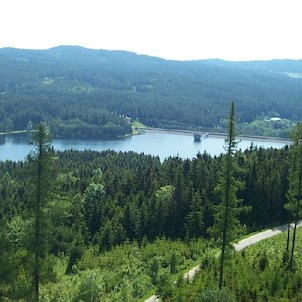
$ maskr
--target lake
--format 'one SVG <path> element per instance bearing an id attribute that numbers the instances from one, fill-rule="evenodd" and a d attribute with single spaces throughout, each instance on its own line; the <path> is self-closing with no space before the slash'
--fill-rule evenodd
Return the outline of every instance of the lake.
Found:
<path id="1" fill-rule="evenodd" d="M 198 152 L 202 153 L 205 151 L 213 156 L 224 153 L 224 138 L 220 137 L 214 137 L 210 136 L 204 139 L 200 142 L 194 142 L 193 135 L 188 135 L 160 132 L 146 132 L 146 133 L 129 137 L 111 140 L 75 139 L 54 139 L 51 144 L 55 149 L 63 151 L 68 149 L 81 150 L 89 149 L 96 151 L 101 151 L 109 149 L 116 151 L 131 151 L 159 156 L 162 161 L 167 157 L 178 155 L 183 158 L 194 158 Z M 27 135 L 14 135 L 0 136 L 0 160 L 11 160 L 15 161 L 24 160 L 25 158 L 34 147 L 28 144 L 29 138 Z M 252 139 L 242 139 L 238 145 L 238 149 L 244 150 L 250 147 L 251 143 L 258 146 L 280 148 L 289 143 L 286 142 L 270 140 Z"/>

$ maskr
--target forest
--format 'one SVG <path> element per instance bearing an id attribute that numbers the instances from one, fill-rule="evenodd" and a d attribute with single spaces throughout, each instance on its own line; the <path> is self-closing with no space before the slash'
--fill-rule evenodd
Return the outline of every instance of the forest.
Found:
<path id="1" fill-rule="evenodd" d="M 0 301 L 9 301 L 142 301 L 154 292 L 160 294 L 164 301 L 231 301 L 281 301 L 299 301 L 301 297 L 302 277 L 301 264 L 296 252 L 301 250 L 299 239 L 294 253 L 295 238 L 302 235 L 294 230 L 289 233 L 288 246 L 286 251 L 286 238 L 280 243 L 279 254 L 276 259 L 273 250 L 258 252 L 253 259 L 247 250 L 235 257 L 229 244 L 244 235 L 267 227 L 297 221 L 301 216 L 301 188 L 302 178 L 301 141 L 302 127 L 299 123 L 293 135 L 294 143 L 281 149 L 265 149 L 252 146 L 245 151 L 237 151 L 233 128 L 229 129 L 228 153 L 212 157 L 206 153 L 197 155 L 192 159 L 170 157 L 161 162 L 158 157 L 142 154 L 107 151 L 100 152 L 71 150 L 60 152 L 53 149 L 46 126 L 40 125 L 32 140 L 33 150 L 26 161 L 15 162 L 9 161 L 1 162 L 0 247 Z M 229 218 L 227 234 L 232 231 L 225 241 L 225 271 L 218 290 L 218 278 L 220 267 L 217 257 L 221 244 L 219 237 L 225 206 L 229 206 Z M 177 274 L 199 262 L 206 273 L 197 278 L 192 287 Z M 258 280 L 244 264 L 250 262 L 256 273 L 263 272 L 262 282 L 250 286 L 248 276 Z M 240 281 L 227 277 L 233 274 L 235 279 L 241 266 L 247 276 Z M 229 188 L 227 197 L 224 192 L 225 187 Z M 230 175 L 225 182 L 225 175 Z"/>
<path id="2" fill-rule="evenodd" d="M 63 46 L 45 50 L 0 49 L 0 131 L 33 130 L 31 140 L 32 150 L 25 161 L 0 161 L 0 301 L 86 301 L 143 301 L 155 293 L 164 301 L 302 301 L 301 230 L 296 227 L 302 215 L 302 160 L 301 87 L 302 61 L 281 60 L 252 62 L 231 62 L 215 60 L 177 62 L 120 51 L 91 50 L 78 47 Z M 197 153 L 194 158 L 169 157 L 162 161 L 158 157 L 134 152 L 55 150 L 51 144 L 51 137 L 76 137 L 110 138 L 130 135 L 132 131 L 130 120 L 152 127 L 214 131 L 226 133 L 225 153 L 218 156 Z M 246 150 L 237 150 L 236 128 L 240 134 L 291 137 L 293 143 L 281 149 L 266 149 L 252 145 Z M 232 244 L 248 234 L 288 223 L 288 231 L 278 237 L 236 253 Z M 198 264 L 201 270 L 192 282 L 183 278 L 184 272 Z"/>
<path id="3" fill-rule="evenodd" d="M 130 124 L 121 116 L 128 116 L 134 121 L 138 120 L 147 126 L 177 129 L 184 129 L 225 132 L 229 101 L 235 100 L 237 108 L 237 126 L 241 134 L 287 137 L 290 129 L 302 118 L 301 105 L 301 87 L 302 61 L 282 60 L 242 62 L 231 62 L 219 60 L 184 61 L 173 61 L 121 51 L 92 50 L 74 46 L 63 46 L 44 50 L 31 50 L 8 48 L 0 49 L 0 131 L 22 130 L 34 128 L 42 121 L 47 123 L 54 137 L 81 137 L 110 138 L 131 134 Z M 281 117 L 282 123 L 272 123 L 268 120 L 273 117 Z"/>

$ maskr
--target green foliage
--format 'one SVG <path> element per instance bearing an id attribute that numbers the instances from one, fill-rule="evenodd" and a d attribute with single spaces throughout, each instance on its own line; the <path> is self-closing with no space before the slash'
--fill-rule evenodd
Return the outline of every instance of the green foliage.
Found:
<path id="1" fill-rule="evenodd" d="M 173 186 L 169 185 L 166 185 L 161 187 L 155 192 L 154 217 L 154 221 L 156 221 L 157 228 L 158 228 L 156 233 L 161 236 L 166 235 L 169 228 L 170 218 L 173 199 L 173 196 L 175 189 Z"/>
<path id="2" fill-rule="evenodd" d="M 41 292 L 44 301 L 56 301 L 57 298 L 63 301 L 64 297 L 70 301 L 137 301 L 143 297 L 149 292 L 156 291 L 156 286 L 158 286 L 160 291 L 167 293 L 167 288 L 171 292 L 173 289 L 173 284 L 170 272 L 170 261 L 177 252 L 179 261 L 175 265 L 175 269 L 181 271 L 187 269 L 195 262 L 187 256 L 190 254 L 189 250 L 194 246 L 200 257 L 205 249 L 205 242 L 200 241 L 192 242 L 189 246 L 179 241 L 175 242 L 162 239 L 158 239 L 153 243 L 140 246 L 136 243 L 131 244 L 129 243 L 114 248 L 109 252 L 105 252 L 99 253 L 97 247 L 91 247 L 85 250 L 81 258 L 73 268 L 73 274 L 66 276 L 61 276 L 62 272 L 56 271 L 56 279 L 44 283 Z M 55 267 L 64 266 L 67 264 L 57 258 L 57 264 Z M 58 293 L 61 291 L 61 299 Z"/>
<path id="3" fill-rule="evenodd" d="M 289 268 L 293 270 L 294 260 L 294 252 L 296 241 L 296 229 L 298 221 L 302 216 L 302 154 L 302 124 L 300 121 L 292 133 L 293 143 L 290 150 L 291 156 L 291 160 L 289 172 L 289 186 L 287 194 L 287 198 L 288 202 L 285 204 L 285 208 L 289 211 L 291 216 L 294 220 L 294 229 L 292 239 L 292 243 L 290 256 L 289 263 Z"/>
<path id="4" fill-rule="evenodd" d="M 77 291 L 72 301 L 85 301 L 89 302 L 100 301 L 102 289 L 104 282 L 101 277 L 94 271 L 87 271 L 86 273 L 81 276 L 81 280 L 78 286 Z"/>
<path id="5" fill-rule="evenodd" d="M 142 154 L 115 152 L 72 151 L 56 152 L 50 149 L 49 158 L 51 169 L 43 187 L 43 194 L 46 198 L 42 204 L 41 214 L 43 218 L 42 229 L 43 248 L 41 252 L 41 284 L 40 298 L 44 301 L 66 301 L 82 299 L 81 294 L 86 295 L 84 299 L 94 299 L 99 285 L 101 289 L 96 298 L 102 301 L 136 301 L 150 293 L 160 292 L 168 300 L 175 301 L 175 286 L 184 291 L 178 295 L 179 301 L 196 301 L 207 285 L 209 290 L 215 290 L 218 276 L 217 247 L 213 251 L 213 237 L 205 231 L 214 225 L 215 208 L 220 202 L 222 191 L 216 190 L 221 180 L 221 170 L 226 161 L 225 155 L 213 157 L 207 154 L 197 154 L 195 158 L 185 160 L 174 156 L 160 163 L 160 158 Z M 33 267 L 34 262 L 31 230 L 34 224 L 33 185 L 37 179 L 28 177 L 38 160 L 33 161 L 13 162 L 0 162 L 0 238 L 2 243 L 0 247 L 0 273 L 3 278 L 0 282 L 1 299 L 31 299 Z M 247 184 L 236 193 L 244 206 L 252 207 L 251 212 L 241 212 L 238 218 L 248 232 L 270 225 L 287 222 L 287 216 L 284 208 L 285 196 L 288 187 L 289 147 L 278 150 L 251 147 L 248 151 L 237 151 L 232 158 L 234 165 L 240 167 L 232 174 Z M 266 298 L 273 293 L 276 298 L 284 289 L 291 297 L 300 287 L 301 279 L 291 280 L 290 272 L 283 273 L 286 259 L 282 252 L 280 272 L 266 246 L 267 254 L 261 253 L 251 261 L 247 251 L 242 256 L 242 262 L 247 263 L 269 283 L 262 289 L 246 269 L 239 270 L 231 257 L 225 271 L 226 286 L 244 301 L 249 301 L 260 295 Z M 188 295 L 181 277 L 184 271 L 195 265 L 198 260 L 203 270 L 212 273 L 202 275 L 203 281 Z M 271 265 L 278 273 L 275 279 L 271 278 Z M 295 256 L 295 266 L 299 271 L 300 259 Z M 256 285 L 250 290 L 250 284 Z M 195 281 L 190 285 L 195 288 Z M 241 278 L 233 279 L 233 275 Z"/>
<path id="6" fill-rule="evenodd" d="M 102 219 L 105 219 L 103 212 L 102 207 L 104 207 L 104 200 L 105 192 L 103 184 L 99 183 L 98 184 L 92 183 L 85 189 L 84 198 L 84 205 L 83 203 L 84 211 L 84 219 L 89 231 L 92 236 L 97 232 L 100 227 Z"/>
<path id="7" fill-rule="evenodd" d="M 186 218 L 185 227 L 186 225 L 187 234 L 189 238 L 197 238 L 202 237 L 205 233 L 204 220 L 205 210 L 205 206 L 201 198 L 199 191 L 197 191 L 193 196 L 192 201 L 190 205 L 190 211 L 187 215 Z"/>
<path id="8" fill-rule="evenodd" d="M 33 194 L 32 204 L 33 210 L 33 220 L 34 220 L 32 233 L 33 233 L 31 241 L 30 239 L 31 246 L 28 246 L 31 248 L 34 255 L 33 272 L 33 300 L 37 302 L 39 301 L 39 290 L 41 267 L 41 263 L 42 259 L 45 255 L 47 248 L 47 239 L 48 229 L 46 223 L 48 218 L 45 214 L 45 210 L 47 202 L 47 198 L 51 195 L 49 193 L 51 189 L 51 165 L 52 155 L 50 152 L 50 136 L 45 125 L 40 124 L 34 133 L 32 139 L 32 143 L 35 147 L 29 157 L 32 168 Z"/>
<path id="9" fill-rule="evenodd" d="M 231 107 L 229 121 L 228 136 L 226 140 L 226 149 L 227 153 L 224 159 L 223 165 L 223 169 L 217 184 L 216 189 L 220 196 L 221 202 L 216 208 L 215 218 L 215 222 L 211 232 L 215 234 L 216 232 L 216 237 L 221 245 L 219 285 L 219 289 L 222 289 L 225 256 L 228 249 L 232 248 L 232 244 L 238 235 L 238 232 L 240 228 L 240 222 L 238 218 L 239 210 L 239 201 L 237 197 L 237 193 L 240 188 L 243 188 L 243 182 L 238 180 L 235 176 L 236 170 L 238 167 L 234 159 L 234 154 L 236 150 L 237 143 L 235 139 L 235 111 L 234 102 L 232 102 Z"/>
<path id="10" fill-rule="evenodd" d="M 152 279 L 152 283 L 155 285 L 157 285 L 159 282 L 159 275 L 160 261 L 161 260 L 154 256 L 150 266 L 150 275 Z"/>
<path id="11" fill-rule="evenodd" d="M 7 226 L 6 222 L 5 221 L 1 219 L 0 222 L 0 243 L 1 241 L 0 250 L 0 300 L 4 297 L 8 295 L 9 285 L 12 281 L 13 280 L 12 269 L 14 267 L 13 263 L 12 250 L 12 245 L 8 237 Z"/>
<path id="12" fill-rule="evenodd" d="M 149 240 L 154 240 L 162 231 L 168 237 L 194 238 L 198 236 L 209 237 L 205 230 L 213 225 L 213 210 L 219 199 L 218 192 L 213 189 L 217 184 L 219 173 L 224 156 L 213 158 L 207 154 L 199 155 L 191 160 L 183 160 L 179 158 L 168 158 L 161 164 L 158 158 L 130 152 L 126 153 L 116 153 L 111 151 L 93 152 L 63 151 L 54 155 L 58 159 L 51 161 L 54 168 L 60 171 L 55 182 L 54 193 L 47 202 L 47 214 L 55 228 L 52 232 L 57 243 L 52 247 L 68 253 L 68 247 L 64 247 L 62 240 L 66 242 L 80 234 L 85 237 L 86 244 L 93 239 L 87 235 L 88 225 L 96 224 L 95 230 L 99 233 L 109 219 L 113 229 L 118 226 L 123 226 L 119 232 L 122 236 L 141 241 L 145 237 Z M 287 185 L 288 163 L 288 152 L 287 148 L 281 150 L 256 148 L 252 148 L 243 152 L 237 152 L 234 159 L 239 167 L 238 176 L 246 182 L 246 187 L 238 192 L 239 198 L 243 200 L 243 205 L 252 206 L 251 215 L 247 212 L 240 215 L 241 224 L 246 224 L 247 230 L 255 230 L 272 224 L 283 223 L 286 217 L 286 212 L 283 207 Z M 32 208 L 28 203 L 31 184 L 28 180 L 28 163 L 0 162 L 2 172 L 0 189 L 2 214 L 9 220 L 13 216 L 19 216 L 26 221 Z M 103 171 L 102 182 L 96 179 L 95 171 L 98 167 Z M 173 189 L 173 194 L 164 195 L 165 188 L 176 188 L 178 184 L 182 187 L 177 190 Z M 168 225 L 165 229 L 164 222 Z M 98 219 L 92 219 L 93 215 Z"/>
<path id="13" fill-rule="evenodd" d="M 0 131 L 23 130 L 29 125 L 36 125 L 43 121 L 47 122 L 54 136 L 107 138 L 132 134 L 131 125 L 121 116 L 126 115 L 139 120 L 147 126 L 177 129 L 213 129 L 226 132 L 225 120 L 228 110 L 229 100 L 236 96 L 238 105 L 238 123 L 242 125 L 241 134 L 286 135 L 287 125 L 282 129 L 274 129 L 280 126 L 268 126 L 257 118 L 263 116 L 280 116 L 288 120 L 298 121 L 302 114 L 301 108 L 297 105 L 301 98 L 299 80 L 291 78 L 285 75 L 290 71 L 301 73 L 301 61 L 239 62 L 229 62 L 214 60 L 179 62 L 137 55 L 132 53 L 100 50 L 96 51 L 77 47 L 58 47 L 53 49 L 37 51 L 13 49 L 0 49 Z"/>
<path id="14" fill-rule="evenodd" d="M 293 217 L 297 220 L 302 216 L 302 206 L 301 202 L 302 190 L 302 160 L 301 156 L 302 152 L 302 123 L 298 123 L 295 128 L 291 135 L 292 135 L 293 143 L 290 149 L 291 159 L 289 174 L 289 189 L 287 193 L 287 197 L 288 201 L 286 205 L 286 209 L 291 213 Z"/>
<path id="15" fill-rule="evenodd" d="M 175 274 L 177 271 L 177 263 L 178 259 L 176 258 L 178 258 L 175 252 L 171 255 L 170 266 L 170 272 L 171 274 Z"/>
<path id="16" fill-rule="evenodd" d="M 244 135 L 261 136 L 273 137 L 288 138 L 290 131 L 295 127 L 295 122 L 291 120 L 286 119 L 282 119 L 279 121 L 271 121 L 269 117 L 275 117 L 275 114 L 270 116 L 260 116 L 255 119 L 249 123 L 239 123 L 237 129 L 238 127 L 238 132 L 244 134 Z"/>
<path id="17" fill-rule="evenodd" d="M 220 290 L 207 290 L 199 296 L 199 301 L 204 302 L 235 302 L 236 300 L 233 294 L 228 291 L 228 290 L 224 288 Z"/>
<path id="18" fill-rule="evenodd" d="M 12 245 L 16 250 L 20 248 L 28 247 L 28 242 L 31 240 L 30 235 L 32 232 L 33 225 L 33 221 L 34 220 L 30 219 L 25 220 L 20 216 L 14 216 L 7 224 L 7 235 L 9 240 Z"/>
<path id="19" fill-rule="evenodd" d="M 302 291 L 301 272 L 302 262 L 300 258 L 297 262 L 295 271 L 288 271 L 286 266 L 282 266 L 282 261 L 284 249 L 284 242 L 287 235 L 285 231 L 283 234 L 262 241 L 237 253 L 226 263 L 225 272 L 224 286 L 221 291 L 217 290 L 216 280 L 219 266 L 219 259 L 216 257 L 212 257 L 211 264 L 199 272 L 193 282 L 189 284 L 183 283 L 178 287 L 175 287 L 173 291 L 171 301 L 225 301 L 252 301 L 289 301 L 300 301 L 302 297 Z M 302 244 L 298 241 L 296 253 L 299 254 L 302 250 Z M 298 235 L 302 234 L 302 229 L 297 229 Z"/>

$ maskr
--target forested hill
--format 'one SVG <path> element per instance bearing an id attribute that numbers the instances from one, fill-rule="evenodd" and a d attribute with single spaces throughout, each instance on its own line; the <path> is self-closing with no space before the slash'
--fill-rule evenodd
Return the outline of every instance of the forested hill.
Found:
<path id="1" fill-rule="evenodd" d="M 25 50 L 9 48 L 0 49 L 0 131 L 24 129 L 43 120 L 47 122 L 55 136 L 80 136 L 109 137 L 127 134 L 131 131 L 130 126 L 120 115 L 125 115 L 154 127 L 179 128 L 224 131 L 225 123 L 230 101 L 235 100 L 239 131 L 248 134 L 265 134 L 285 136 L 289 125 L 289 121 L 276 125 L 265 124 L 264 120 L 277 116 L 292 121 L 300 120 L 302 116 L 302 61 L 282 60 L 242 62 L 230 62 L 219 60 L 185 61 L 173 61 L 121 51 L 92 50 L 74 46 L 62 46 L 46 50 Z"/>

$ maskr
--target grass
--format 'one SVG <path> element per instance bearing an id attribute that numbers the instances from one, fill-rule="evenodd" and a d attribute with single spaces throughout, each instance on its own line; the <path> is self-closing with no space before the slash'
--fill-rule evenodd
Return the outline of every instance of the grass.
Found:
<path id="1" fill-rule="evenodd" d="M 262 253 L 264 251 L 273 259 L 277 259 L 281 260 L 284 251 L 286 247 L 287 231 L 280 234 L 262 241 L 252 246 L 247 248 L 245 252 L 251 257 L 254 255 Z M 298 269 L 302 269 L 302 260 L 299 256 L 302 252 L 302 228 L 298 228 L 296 236 L 295 255 L 295 259 L 296 265 Z M 292 238 L 292 230 L 291 235 L 290 241 Z M 291 247 L 291 241 L 290 242 L 290 249 Z"/>
<path id="2" fill-rule="evenodd" d="M 147 128 L 147 126 L 146 126 L 140 122 L 136 120 L 132 122 L 131 125 L 132 131 L 132 135 L 140 134 L 141 133 L 140 130 L 137 129 Z"/>
<path id="3" fill-rule="evenodd" d="M 207 250 L 205 241 L 199 240 L 187 244 L 181 241 L 172 241 L 164 239 L 158 239 L 151 243 L 147 243 L 141 246 L 136 243 L 125 243 L 124 245 L 118 246 L 107 252 L 99 253 L 97 248 L 91 247 L 85 250 L 83 255 L 80 260 L 73 268 L 73 273 L 69 275 L 65 275 L 65 270 L 67 263 L 66 259 L 52 256 L 48 261 L 54 269 L 54 276 L 50 282 L 44 283 L 42 289 L 43 297 L 44 301 L 55 301 L 60 294 L 66 301 L 72 301 L 79 300 L 87 290 L 86 301 L 88 296 L 94 301 L 143 301 L 156 293 L 156 287 L 152 282 L 152 275 L 155 260 L 158 264 L 158 270 L 156 274 L 157 285 L 164 279 L 171 285 L 184 275 L 187 270 L 197 265 L 205 250 Z M 176 273 L 171 275 L 170 271 L 172 253 L 177 255 Z"/>
<path id="4" fill-rule="evenodd" d="M 135 128 L 145 128 L 148 126 L 146 126 L 140 122 L 136 120 L 132 122 L 131 126 Z"/>
<path id="5" fill-rule="evenodd" d="M 287 233 L 285 232 L 262 241 L 243 250 L 237 253 L 228 255 L 228 259 L 225 265 L 224 282 L 224 286 L 230 293 L 236 297 L 236 301 L 260 301 L 281 301 L 285 302 L 294 301 L 302 301 L 302 260 L 300 256 L 302 252 L 302 228 L 297 229 L 296 246 L 294 256 L 294 270 L 290 271 L 288 268 L 289 259 L 285 252 Z M 212 257 L 207 263 L 204 269 L 200 270 L 192 283 L 188 284 L 184 283 L 179 286 L 174 288 L 174 291 L 170 294 L 169 301 L 199 301 L 202 295 L 212 290 L 217 292 L 218 284 L 218 275 L 219 259 Z"/>
<path id="6" fill-rule="evenodd" d="M 65 276 L 65 268 L 67 264 L 67 258 L 48 259 L 55 271 L 56 278 L 44 285 L 42 290 L 45 301 L 54 301 L 59 296 L 64 298 L 71 297 L 78 300 L 84 289 L 95 291 L 87 294 L 97 297 L 95 301 L 118 301 L 123 298 L 129 301 L 138 301 L 142 302 L 156 293 L 156 287 L 152 284 L 150 274 L 153 261 L 157 259 L 159 264 L 158 275 L 158 285 L 162 287 L 162 280 L 166 280 L 167 289 L 175 295 L 170 301 L 176 301 L 179 296 L 186 297 L 184 301 L 194 301 L 198 294 L 208 289 L 217 289 L 217 275 L 216 277 L 218 259 L 215 255 L 217 250 L 213 247 L 213 243 L 198 241 L 187 244 L 180 241 L 171 241 L 163 239 L 159 239 L 154 242 L 140 246 L 136 243 L 127 243 L 114 249 L 109 252 L 99 253 L 93 248 L 87 249 L 78 264 L 74 267 L 73 274 Z M 284 265 L 279 269 L 280 264 L 284 263 L 284 252 L 286 244 L 287 232 L 271 237 L 230 256 L 225 271 L 225 282 L 227 288 L 235 293 L 240 301 L 259 301 L 265 296 L 269 301 L 277 301 L 283 297 L 283 290 L 288 292 L 288 296 L 293 295 L 292 286 L 299 286 L 299 277 L 295 277 L 298 281 L 288 281 L 283 276 Z M 302 260 L 299 256 L 302 252 L 302 227 L 297 232 L 297 238 L 295 256 L 295 270 L 301 273 L 302 267 Z M 184 274 L 201 263 L 203 267 L 192 282 L 178 282 L 183 278 Z M 177 253 L 177 268 L 175 274 L 170 274 L 171 257 L 172 253 Z M 251 300 L 247 297 L 254 294 L 257 299 Z M 275 295 L 275 300 L 269 298 L 271 294 Z M 287 283 L 289 283 L 288 287 L 278 285 Z M 279 275 L 274 274 L 280 271 Z M 134 294 L 135 289 L 138 294 Z"/>

